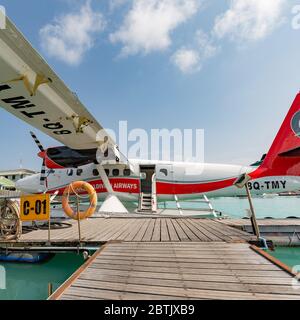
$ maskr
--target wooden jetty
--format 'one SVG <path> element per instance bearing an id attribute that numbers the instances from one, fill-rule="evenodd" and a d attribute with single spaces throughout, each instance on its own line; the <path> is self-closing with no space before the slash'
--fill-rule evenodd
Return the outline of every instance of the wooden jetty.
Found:
<path id="1" fill-rule="evenodd" d="M 122 242 L 120 243 L 109 243 L 105 245 L 80 269 L 48 299 L 53 300 L 103 299 L 116 300 L 132 300 L 136 299 L 145 300 L 188 299 L 245 299 L 264 300 L 273 299 L 296 300 L 300 299 L 300 290 L 292 286 L 293 276 L 288 269 L 284 270 L 270 261 L 264 256 L 258 253 L 259 249 L 252 248 L 247 243 L 204 242 Z"/>
<path id="2" fill-rule="evenodd" d="M 227 220 L 163 217 L 130 216 L 91 218 L 80 222 L 81 240 L 79 244 L 78 222 L 71 220 L 62 220 L 70 225 L 66 228 L 51 229 L 51 238 L 49 243 L 47 227 L 41 230 L 27 230 L 18 241 L 0 241 L 0 250 L 27 250 L 50 251 L 71 249 L 84 250 L 93 247 L 99 250 L 65 282 L 49 299 L 61 299 L 67 300 L 88 299 L 142 299 L 146 300 L 171 299 L 300 299 L 300 289 L 294 285 L 296 275 L 286 266 L 251 244 L 257 239 L 243 229 L 243 224 L 230 224 Z"/>
<path id="3" fill-rule="evenodd" d="M 110 218 L 91 218 L 81 222 L 81 239 L 82 245 L 100 245 L 110 241 L 149 242 L 188 242 L 192 241 L 199 242 L 248 242 L 255 239 L 252 235 L 214 220 L 206 219 L 172 218 Z M 70 227 L 66 228 L 51 230 L 51 246 L 78 246 L 78 226 L 77 221 L 71 220 L 67 220 Z M 48 242 L 48 231 L 46 227 L 45 229 L 32 231 L 22 235 L 18 241 L 0 241 L 0 246 L 20 247 L 43 246 Z"/>

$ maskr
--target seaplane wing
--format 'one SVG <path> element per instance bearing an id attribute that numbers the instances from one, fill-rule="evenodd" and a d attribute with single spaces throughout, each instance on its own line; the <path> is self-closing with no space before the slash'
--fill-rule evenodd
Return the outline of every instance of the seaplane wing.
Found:
<path id="1" fill-rule="evenodd" d="M 114 146 L 114 142 L 105 132 L 102 127 L 97 121 L 86 109 L 76 96 L 55 73 L 38 53 L 17 29 L 11 21 L 7 17 L 6 29 L 0 30 L 0 106 L 17 117 L 55 139 L 69 148 L 79 150 L 97 148 L 105 143 Z"/>

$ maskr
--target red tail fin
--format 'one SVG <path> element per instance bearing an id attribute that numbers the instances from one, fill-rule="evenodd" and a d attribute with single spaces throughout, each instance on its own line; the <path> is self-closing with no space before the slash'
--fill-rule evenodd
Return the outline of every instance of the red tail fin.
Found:
<path id="1" fill-rule="evenodd" d="M 300 94 L 298 94 L 295 99 L 279 131 L 269 151 L 260 168 L 264 171 L 264 175 L 283 176 L 281 175 L 300 176 Z"/>

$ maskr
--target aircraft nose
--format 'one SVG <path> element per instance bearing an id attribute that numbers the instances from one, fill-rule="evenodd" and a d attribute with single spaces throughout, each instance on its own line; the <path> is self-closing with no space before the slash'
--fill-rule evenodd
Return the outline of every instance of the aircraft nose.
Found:
<path id="1" fill-rule="evenodd" d="M 34 193 L 39 192 L 38 188 L 37 187 L 36 178 L 35 176 L 31 176 L 23 179 L 18 180 L 15 184 L 16 189 L 22 192 L 27 193 Z"/>
<path id="2" fill-rule="evenodd" d="M 23 179 L 16 181 L 15 184 L 16 189 L 20 191 L 24 191 L 24 182 L 21 180 Z"/>

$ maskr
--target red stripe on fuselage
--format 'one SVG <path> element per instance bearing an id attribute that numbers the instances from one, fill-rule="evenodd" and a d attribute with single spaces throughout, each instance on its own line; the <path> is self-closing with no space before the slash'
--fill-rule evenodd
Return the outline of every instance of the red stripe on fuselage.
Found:
<path id="1" fill-rule="evenodd" d="M 140 180 L 138 179 L 117 178 L 115 179 L 110 179 L 110 184 L 111 182 L 114 191 L 124 193 L 140 194 Z M 97 193 L 103 193 L 107 192 L 107 191 L 103 184 L 102 180 L 96 180 L 92 181 L 86 181 L 89 183 L 93 186 Z M 66 187 L 62 187 L 62 188 L 51 190 L 51 193 L 53 193 L 57 190 L 59 190 L 59 195 L 62 195 Z M 80 192 L 80 194 L 86 194 L 86 192 L 82 191 L 84 192 Z"/>
<path id="2" fill-rule="evenodd" d="M 161 195 L 172 194 L 180 195 L 184 194 L 188 194 L 203 193 L 217 190 L 232 186 L 234 182 L 237 179 L 228 179 L 226 180 L 213 182 L 199 183 L 172 183 L 158 182 L 157 185 L 157 194 L 163 194 Z"/>
<path id="3" fill-rule="evenodd" d="M 164 182 L 158 181 L 156 185 L 158 195 L 183 194 L 188 194 L 203 193 L 217 190 L 232 186 L 235 180 L 234 178 L 230 179 L 220 181 L 200 183 L 178 183 Z M 112 186 L 114 191 L 123 193 L 140 194 L 140 179 L 125 179 L 119 178 L 117 179 L 110 179 Z M 102 180 L 97 180 L 93 181 L 88 181 L 95 189 L 97 193 L 103 193 L 107 192 L 107 191 L 103 184 Z M 65 188 L 64 186 L 63 188 L 59 188 L 59 195 L 62 195 Z M 57 190 L 52 190 L 51 193 L 52 193 Z M 86 194 L 83 191 L 82 194 Z"/>

